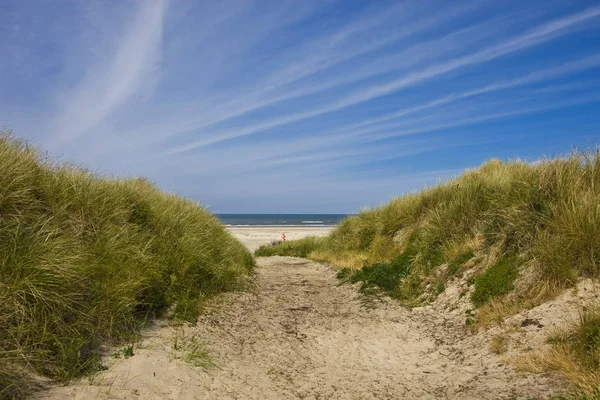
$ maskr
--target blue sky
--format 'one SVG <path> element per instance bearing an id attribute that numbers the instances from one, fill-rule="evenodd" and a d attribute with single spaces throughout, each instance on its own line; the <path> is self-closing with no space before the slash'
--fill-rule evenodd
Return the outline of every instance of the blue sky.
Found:
<path id="1" fill-rule="evenodd" d="M 164 189 L 199 200 L 215 212 L 264 213 L 293 212 L 350 212 L 385 202 L 393 197 L 451 177 L 492 157 L 530 160 L 567 153 L 573 149 L 595 147 L 600 137 L 600 4 L 596 1 L 373 1 L 122 1 L 0 1 L 0 123 L 61 160 L 75 162 L 96 171 L 119 176 L 146 176 Z"/>

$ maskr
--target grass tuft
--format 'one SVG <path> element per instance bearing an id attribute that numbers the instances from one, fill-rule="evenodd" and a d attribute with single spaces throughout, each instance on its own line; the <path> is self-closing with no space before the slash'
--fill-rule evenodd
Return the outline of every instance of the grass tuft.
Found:
<path id="1" fill-rule="evenodd" d="M 450 276 L 454 276 L 464 264 L 471 260 L 475 255 L 472 250 L 468 250 L 462 253 L 461 253 L 450 261 L 448 266 L 447 275 Z"/>
<path id="2" fill-rule="evenodd" d="M 498 355 L 500 355 L 506 353 L 508 349 L 508 338 L 506 335 L 498 334 L 491 338 L 489 345 L 490 345 L 490 350 L 494 353 Z"/>
<path id="3" fill-rule="evenodd" d="M 600 309 L 596 306 L 590 306 L 581 313 L 578 323 L 572 327 L 558 331 L 547 340 L 551 347 L 548 351 L 534 353 L 531 357 L 516 360 L 516 366 L 521 370 L 529 372 L 559 372 L 575 385 L 575 393 L 563 398 L 568 399 L 596 399 L 600 393 Z"/>
<path id="4" fill-rule="evenodd" d="M 205 343 L 196 338 L 195 336 L 186 334 L 184 327 L 183 329 L 176 329 L 175 333 L 173 337 L 172 354 L 173 359 L 181 360 L 192 365 L 206 370 L 216 366 L 213 356 Z"/>
<path id="5" fill-rule="evenodd" d="M 145 179 L 109 179 L 70 165 L 57 165 L 44 158 L 38 151 L 6 134 L 0 136 L 0 282 L 0 397 L 26 397 L 36 386 L 34 376 L 42 375 L 63 382 L 100 369 L 100 345 L 126 343 L 152 317 L 162 314 L 194 322 L 201 301 L 210 295 L 237 287 L 242 276 L 250 273 L 254 264 L 253 258 L 240 243 L 227 232 L 215 217 L 197 204 L 174 195 L 161 192 Z"/>
<path id="6" fill-rule="evenodd" d="M 563 333 L 549 339 L 550 343 L 558 346 L 562 346 L 568 349 L 585 369 L 596 372 L 600 372 L 600 309 L 593 308 L 581 314 L 578 326 L 572 331 Z"/>

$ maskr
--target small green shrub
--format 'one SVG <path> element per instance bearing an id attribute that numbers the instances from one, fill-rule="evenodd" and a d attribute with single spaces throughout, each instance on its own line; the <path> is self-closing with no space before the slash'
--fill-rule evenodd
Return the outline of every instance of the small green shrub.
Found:
<path id="1" fill-rule="evenodd" d="M 411 270 L 412 261 L 414 257 L 414 253 L 410 251 L 406 251 L 389 264 L 377 264 L 363 267 L 362 269 L 356 270 L 343 269 L 337 274 L 338 278 L 351 283 L 362 282 L 361 289 L 364 292 L 372 292 L 372 289 L 376 287 L 392 297 L 400 297 L 399 288 L 403 280 L 410 274 Z"/>
<path id="2" fill-rule="evenodd" d="M 351 276 L 353 275 L 353 270 L 349 268 L 343 268 L 336 274 L 337 278 L 341 280 L 342 281 L 349 281 Z"/>
<path id="3" fill-rule="evenodd" d="M 503 258 L 496 263 L 487 268 L 483 273 L 476 277 L 474 281 L 475 289 L 471 295 L 471 299 L 474 305 L 479 307 L 487 303 L 493 298 L 507 293 L 513 289 L 513 285 L 518 273 L 520 263 L 516 255 L 511 255 Z"/>
<path id="4" fill-rule="evenodd" d="M 444 259 L 441 246 L 437 243 L 422 249 L 417 253 L 415 262 L 421 267 L 421 272 L 425 274 L 429 274 L 433 270 L 443 264 L 445 260 Z"/>

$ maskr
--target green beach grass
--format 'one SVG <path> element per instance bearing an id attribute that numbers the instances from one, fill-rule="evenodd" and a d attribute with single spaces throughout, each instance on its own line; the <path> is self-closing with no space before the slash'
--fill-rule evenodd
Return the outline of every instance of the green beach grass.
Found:
<path id="1" fill-rule="evenodd" d="M 504 162 L 492 160 L 445 183 L 394 199 L 388 204 L 362 212 L 343 221 L 325 238 L 308 238 L 261 247 L 255 252 L 255 256 L 274 255 L 293 255 L 330 263 L 340 269 L 338 276 L 344 281 L 361 282 L 362 291 L 367 294 L 379 293 L 386 294 L 409 306 L 426 304 L 442 293 L 451 280 L 468 274 L 469 296 L 476 310 L 465 320 L 472 330 L 478 330 L 524 309 L 534 307 L 552 298 L 582 278 L 598 278 L 600 274 L 600 151 L 584 153 L 573 153 L 566 157 L 542 160 L 534 163 L 519 161 Z M 563 366 L 576 364 L 582 372 L 574 379 L 571 366 L 562 369 L 565 375 L 586 393 L 590 394 L 600 386 L 600 365 L 597 360 L 600 349 L 597 311 L 592 317 L 583 318 L 580 326 L 573 327 L 574 339 L 565 342 L 570 351 L 562 352 L 575 360 L 569 364 L 564 357 L 554 363 Z"/>
<path id="2" fill-rule="evenodd" d="M 505 162 L 492 160 L 445 183 L 397 198 L 383 206 L 363 211 L 344 220 L 325 238 L 306 238 L 296 241 L 288 241 L 259 248 L 254 255 L 293 255 L 328 262 L 340 268 L 349 268 L 343 275 L 374 276 L 376 270 L 397 271 L 394 285 L 388 281 L 381 286 L 408 304 L 417 304 L 439 290 L 432 283 L 444 282 L 468 268 L 476 268 L 473 301 L 479 308 L 513 290 L 513 282 L 523 269 L 534 269 L 537 275 L 532 283 L 539 287 L 540 280 L 551 284 L 546 287 L 561 288 L 572 286 L 579 277 L 597 277 L 600 271 L 600 152 L 590 153 L 574 153 L 568 157 L 544 160 L 533 163 L 519 161 Z M 372 284 L 372 278 L 363 280 Z"/>
<path id="3" fill-rule="evenodd" d="M 445 183 L 394 199 L 388 204 L 362 212 L 343 221 L 325 238 L 307 238 L 260 247 L 255 256 L 276 255 L 292 255 L 329 263 L 341 269 L 337 276 L 344 281 L 360 284 L 364 294 L 386 294 L 409 306 L 417 306 L 434 300 L 452 280 L 468 273 L 469 297 L 475 309 L 464 322 L 475 332 L 522 310 L 534 307 L 553 298 L 564 289 L 573 286 L 582 278 L 598 278 L 600 274 L 600 151 L 583 153 L 573 153 L 566 157 L 542 160 L 534 163 L 520 161 L 504 162 L 492 160 Z M 600 394 L 600 368 L 599 311 L 584 313 L 579 325 L 571 327 L 569 337 L 559 343 L 559 350 L 535 367 L 561 371 L 586 397 Z"/>
<path id="4" fill-rule="evenodd" d="M 208 296 L 238 287 L 243 276 L 251 273 L 254 263 L 252 255 L 224 229 L 215 217 L 197 204 L 172 194 L 162 193 L 145 179 L 106 179 L 74 166 L 55 164 L 45 159 L 40 152 L 4 133 L 0 138 L 0 398 L 24 397 L 35 387 L 41 375 L 59 381 L 66 381 L 100 369 L 100 345 L 129 341 L 149 319 L 161 315 L 191 321 L 197 318 L 200 303 Z"/>

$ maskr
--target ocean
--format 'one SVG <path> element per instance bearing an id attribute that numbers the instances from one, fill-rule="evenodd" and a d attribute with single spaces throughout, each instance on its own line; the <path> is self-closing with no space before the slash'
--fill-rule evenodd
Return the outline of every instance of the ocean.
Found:
<path id="1" fill-rule="evenodd" d="M 327 226 L 331 226 L 335 225 L 349 215 L 346 214 L 215 214 L 225 226 L 304 226 L 308 227 Z"/>

